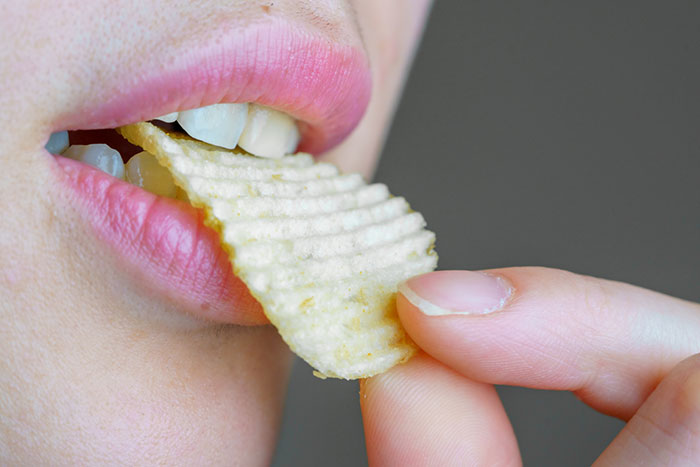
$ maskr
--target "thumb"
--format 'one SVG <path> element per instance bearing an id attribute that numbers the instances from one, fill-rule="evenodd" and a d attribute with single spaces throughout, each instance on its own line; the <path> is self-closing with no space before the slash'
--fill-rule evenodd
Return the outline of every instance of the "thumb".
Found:
<path id="1" fill-rule="evenodd" d="M 500 400 L 493 386 L 469 380 L 421 352 L 406 363 L 379 375 L 360 382 L 360 398 L 369 464 L 373 466 L 453 465 L 488 466 L 522 465 L 515 436 Z"/>
<path id="2" fill-rule="evenodd" d="M 696 465 L 700 457 L 700 353 L 683 361 L 666 377 L 596 462 L 596 466 L 619 465 L 651 466 L 660 465 Z"/>
<path id="3" fill-rule="evenodd" d="M 700 305 L 629 285 L 545 268 L 507 268 L 483 272 L 440 271 L 412 278 L 401 286 L 396 309 L 408 334 L 427 354 L 471 380 L 485 383 L 523 386 L 532 388 L 572 391 L 586 403 L 601 412 L 627 420 L 632 417 L 658 384 L 679 362 L 700 351 Z"/>

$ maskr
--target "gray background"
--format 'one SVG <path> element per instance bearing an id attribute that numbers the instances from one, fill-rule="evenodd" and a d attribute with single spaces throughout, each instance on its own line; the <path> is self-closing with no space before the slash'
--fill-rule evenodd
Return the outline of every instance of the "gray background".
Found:
<path id="1" fill-rule="evenodd" d="M 409 200 L 437 234 L 441 269 L 544 265 L 625 281 L 689 299 L 700 300 L 700 92 L 700 1 L 453 1 L 441 0 L 434 8 L 376 177 Z M 366 459 L 356 383 L 316 380 L 307 365 L 296 362 L 275 465 L 365 465 Z M 512 388 L 498 389 L 514 425 L 526 465 L 589 465 L 621 428 L 622 422 L 593 412 L 569 394 Z"/>

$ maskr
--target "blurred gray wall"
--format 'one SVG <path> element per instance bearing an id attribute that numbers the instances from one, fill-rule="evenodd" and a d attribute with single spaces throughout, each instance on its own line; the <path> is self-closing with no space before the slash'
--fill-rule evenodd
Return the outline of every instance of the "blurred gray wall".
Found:
<path id="1" fill-rule="evenodd" d="M 441 269 L 544 265 L 629 282 L 691 300 L 700 299 L 700 1 L 631 1 L 439 1 L 434 8 L 376 177 L 409 200 L 437 234 Z M 366 465 L 357 383 L 316 380 L 307 365 L 297 362 L 292 380 L 275 466 Z M 526 466 L 588 466 L 622 427 L 622 422 L 595 413 L 569 394 L 500 387 L 504 403 L 514 425 Z"/>

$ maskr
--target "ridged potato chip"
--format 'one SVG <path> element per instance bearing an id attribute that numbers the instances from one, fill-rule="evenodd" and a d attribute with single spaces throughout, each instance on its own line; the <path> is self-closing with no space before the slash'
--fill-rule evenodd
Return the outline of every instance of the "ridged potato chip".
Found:
<path id="1" fill-rule="evenodd" d="M 205 211 L 207 224 L 220 232 L 222 244 L 230 256 L 236 275 L 242 279 L 291 349 L 316 369 L 318 376 L 352 379 L 374 376 L 411 357 L 416 348 L 402 329 L 395 310 L 395 298 L 398 283 L 412 276 L 433 270 L 438 258 L 433 250 L 434 234 L 426 230 L 423 216 L 411 210 L 403 198 L 391 196 L 383 184 L 367 185 L 359 174 L 341 174 L 332 164 L 316 163 L 309 154 L 298 154 L 273 160 L 254 157 L 240 152 L 221 149 L 176 133 L 168 133 L 149 123 L 139 123 L 118 129 L 125 138 L 156 156 L 161 164 L 169 168 L 176 182 L 187 194 L 191 203 Z"/>

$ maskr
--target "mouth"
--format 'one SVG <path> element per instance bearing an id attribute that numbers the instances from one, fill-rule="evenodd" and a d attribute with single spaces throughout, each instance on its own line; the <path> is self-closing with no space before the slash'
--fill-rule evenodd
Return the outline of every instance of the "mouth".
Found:
<path id="1" fill-rule="evenodd" d="M 314 37 L 287 25 L 273 24 L 226 32 L 212 44 L 186 51 L 178 62 L 153 72 L 142 74 L 120 87 L 106 102 L 76 108 L 62 117 L 55 124 L 45 149 L 55 157 L 58 178 L 68 187 L 68 197 L 94 231 L 137 282 L 195 317 L 214 322 L 250 325 L 267 323 L 260 306 L 233 272 L 229 258 L 220 245 L 218 233 L 203 224 L 203 213 L 190 205 L 185 194 L 175 185 L 169 172 L 149 154 L 126 142 L 114 128 L 146 120 L 212 145 L 265 158 L 276 158 L 299 151 L 319 154 L 339 144 L 355 127 L 364 113 L 371 93 L 367 59 L 360 50 Z"/>

